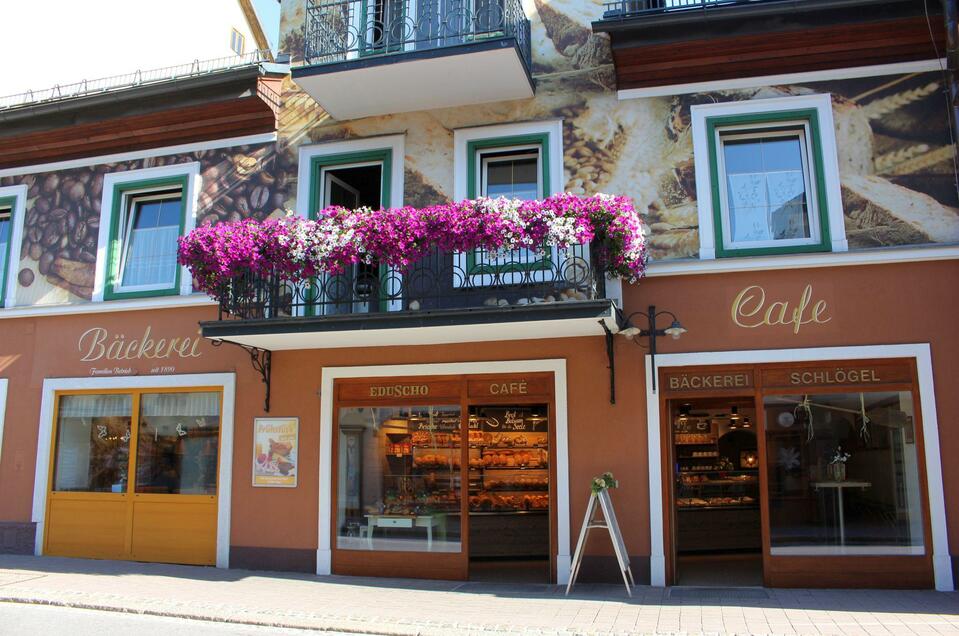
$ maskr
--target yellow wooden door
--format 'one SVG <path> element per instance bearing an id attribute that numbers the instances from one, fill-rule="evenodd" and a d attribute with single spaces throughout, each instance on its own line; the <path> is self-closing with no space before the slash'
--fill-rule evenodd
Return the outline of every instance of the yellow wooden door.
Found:
<path id="1" fill-rule="evenodd" d="M 205 388 L 192 389 L 176 388 L 129 391 L 81 391 L 58 394 L 53 430 L 44 548 L 44 553 L 48 555 L 206 565 L 214 565 L 216 561 L 217 501 L 216 489 L 212 494 L 157 494 L 147 485 L 138 483 L 138 463 L 143 447 L 139 439 L 145 423 L 141 417 L 141 399 L 144 394 L 212 392 L 217 389 Z M 61 441 L 61 407 L 64 396 L 97 395 L 130 396 L 129 430 L 122 434 L 123 418 L 110 422 L 111 428 L 102 436 L 105 440 L 123 445 L 114 450 L 114 464 L 120 464 L 126 458 L 126 469 L 114 467 L 112 492 L 90 492 L 70 490 L 64 487 L 65 477 L 61 473 L 71 468 L 76 472 L 77 457 L 68 457 L 58 448 Z M 219 466 L 219 425 L 217 421 L 215 448 L 214 466 Z"/>

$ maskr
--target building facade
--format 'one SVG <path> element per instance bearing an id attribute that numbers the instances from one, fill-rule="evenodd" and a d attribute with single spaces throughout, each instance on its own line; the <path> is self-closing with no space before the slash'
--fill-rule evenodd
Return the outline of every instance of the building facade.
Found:
<path id="1" fill-rule="evenodd" d="M 959 411 L 954 393 L 959 224 L 945 19 L 906 2 L 596 3 L 479 3 L 283 1 L 281 49 L 290 54 L 291 73 L 257 65 L 223 74 L 220 89 L 176 79 L 157 89 L 180 100 L 145 109 L 143 89 L 89 120 L 21 110 L 21 127 L 6 130 L 0 195 L 7 211 L 2 336 L 0 519 L 5 551 L 330 573 L 463 579 L 489 577 L 566 582 L 592 477 L 611 470 L 621 485 L 611 493 L 634 575 L 651 585 L 722 582 L 787 586 L 954 588 L 959 544 L 959 476 L 949 459 L 959 448 L 949 428 Z M 364 262 L 303 287 L 254 276 L 237 279 L 218 305 L 194 289 L 189 270 L 175 263 L 175 238 L 199 225 L 296 214 L 311 219 L 325 206 L 418 207 L 482 196 L 537 199 L 561 192 L 628 195 L 646 222 L 651 259 L 644 279 L 634 284 L 604 276 L 598 244 L 500 253 L 433 253 L 402 270 Z M 618 578 L 613 551 L 596 539 L 588 545 L 580 580 Z M 76 134 L 83 125 L 111 129 L 112 138 Z M 96 111 L 92 98 L 75 103 L 78 113 Z"/>

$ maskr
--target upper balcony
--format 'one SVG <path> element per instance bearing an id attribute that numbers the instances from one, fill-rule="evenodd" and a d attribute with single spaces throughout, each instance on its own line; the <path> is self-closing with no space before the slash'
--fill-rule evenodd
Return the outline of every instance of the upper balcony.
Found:
<path id="1" fill-rule="evenodd" d="M 520 0 L 310 0 L 307 16 L 304 65 L 292 69 L 292 78 L 334 118 L 342 120 L 379 115 L 532 97 L 530 25 Z"/>
<path id="2" fill-rule="evenodd" d="M 696 85 L 701 90 L 711 89 L 702 83 L 721 85 L 724 80 L 770 77 L 784 74 L 935 59 L 937 50 L 946 50 L 940 2 L 925 3 L 932 17 L 927 24 L 923 1 L 911 0 L 615 0 L 606 3 L 603 18 L 592 25 L 595 32 L 605 32 L 610 35 L 619 89 L 642 89 L 647 94 L 668 94 L 675 85 Z"/>
<path id="3" fill-rule="evenodd" d="M 615 309 L 610 296 L 615 296 L 617 287 L 605 277 L 598 246 L 575 245 L 538 252 L 523 249 L 494 254 L 481 249 L 468 253 L 451 253 L 434 249 L 402 270 L 360 262 L 340 273 L 323 275 L 307 285 L 291 283 L 288 276 L 276 271 L 268 275 L 242 274 L 224 282 L 225 289 L 218 290 L 219 308 L 218 320 L 202 323 L 202 336 L 270 351 L 313 348 L 427 344 L 603 335 L 599 321 L 616 330 Z"/>

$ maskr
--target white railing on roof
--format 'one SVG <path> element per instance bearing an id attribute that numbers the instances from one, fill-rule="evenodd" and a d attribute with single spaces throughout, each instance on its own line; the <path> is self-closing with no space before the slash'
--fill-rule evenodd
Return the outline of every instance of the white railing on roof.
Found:
<path id="1" fill-rule="evenodd" d="M 148 70 L 138 70 L 131 73 L 55 86 L 37 91 L 31 91 L 0 97 L 0 110 L 109 92 L 162 82 L 199 76 L 254 64 L 271 60 L 268 50 L 254 50 L 249 53 L 207 60 L 195 60 L 190 63 Z"/>

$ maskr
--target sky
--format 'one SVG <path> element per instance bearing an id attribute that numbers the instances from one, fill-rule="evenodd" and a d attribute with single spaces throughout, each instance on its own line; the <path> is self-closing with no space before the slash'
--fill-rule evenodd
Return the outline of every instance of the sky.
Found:
<path id="1" fill-rule="evenodd" d="M 4 59 L 4 68 L 0 75 L 0 96 L 4 96 L 105 77 L 230 56 L 230 31 L 233 26 L 243 27 L 245 22 L 237 0 L 34 0 L 27 2 L 0 0 L 0 23 L 6 27 L 0 42 L 0 59 Z M 279 27 L 279 3 L 275 0 L 252 0 L 269 40 L 275 49 Z M 245 46 L 248 52 L 256 45 L 251 41 Z"/>
<path id="2" fill-rule="evenodd" d="M 278 39 L 280 16 L 280 3 L 276 0 L 253 0 L 254 7 L 259 17 L 264 30 L 273 50 L 275 52 L 278 46 Z"/>

